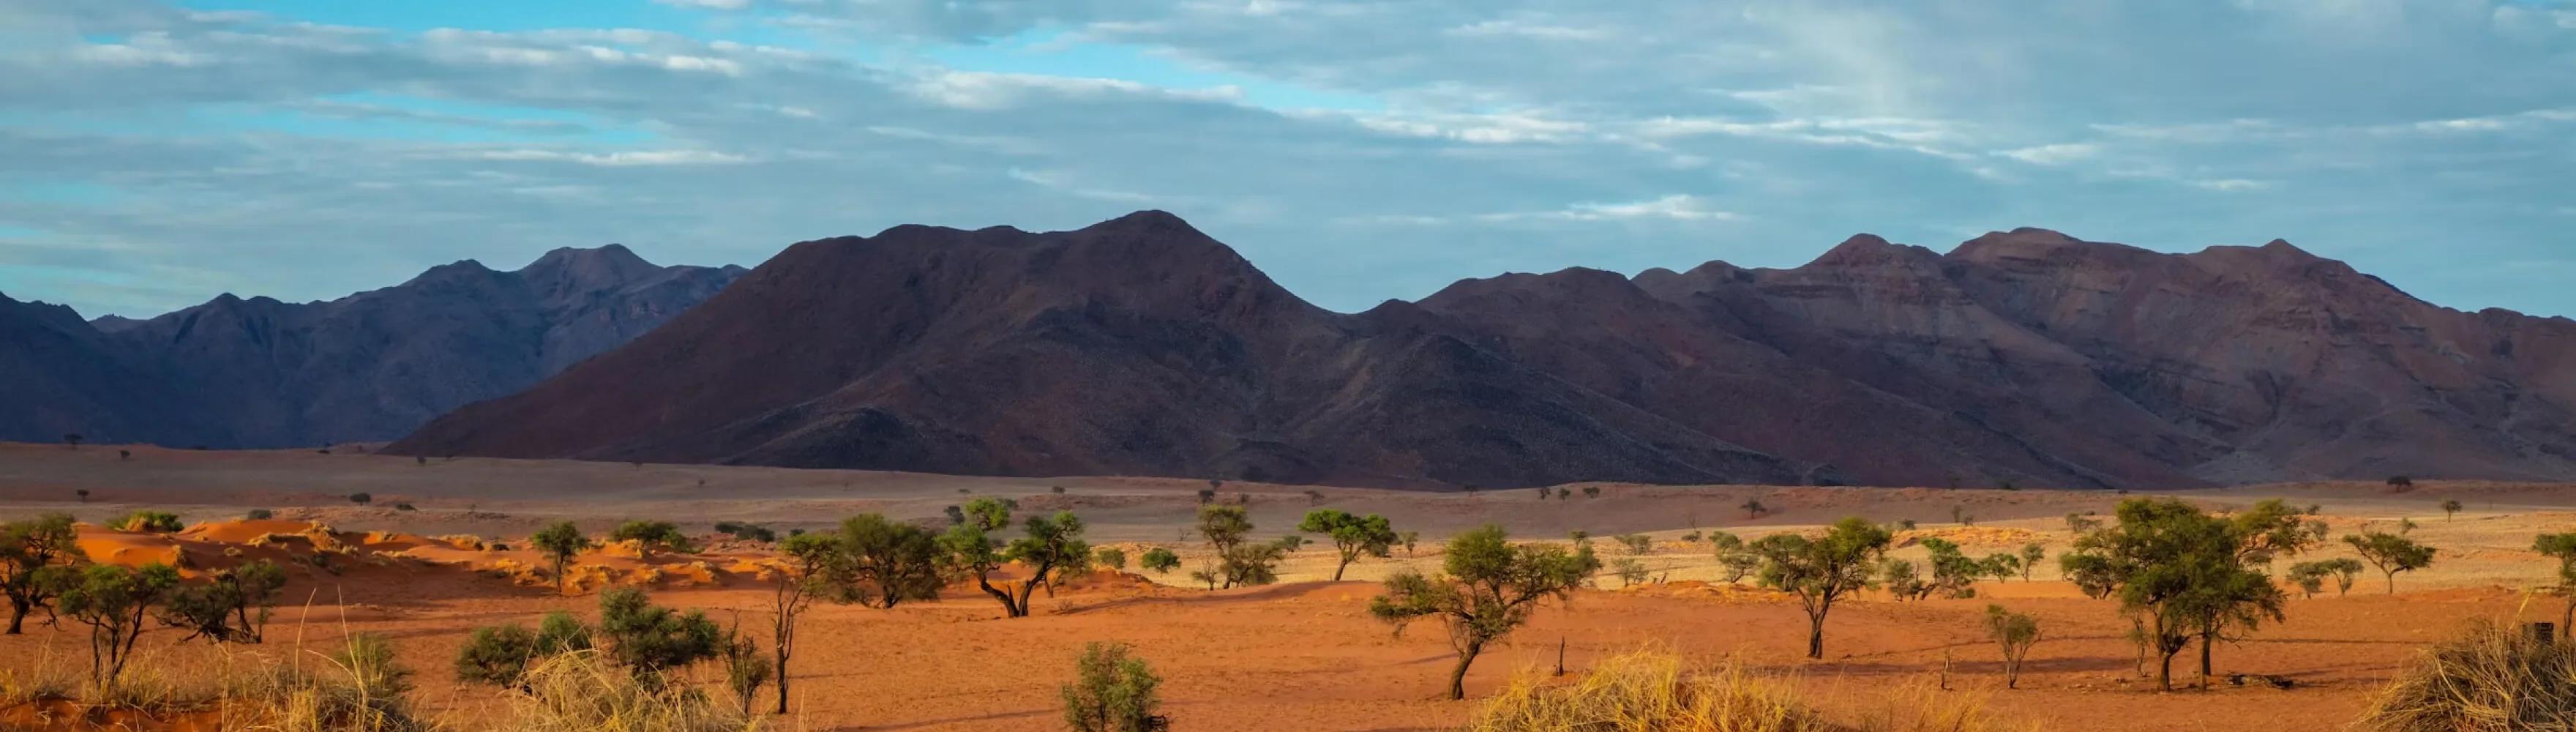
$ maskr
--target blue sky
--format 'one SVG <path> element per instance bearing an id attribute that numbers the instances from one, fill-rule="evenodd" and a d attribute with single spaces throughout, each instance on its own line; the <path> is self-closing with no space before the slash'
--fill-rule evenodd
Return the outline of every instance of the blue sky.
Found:
<path id="1" fill-rule="evenodd" d="M 1857 231 L 1943 250 L 1985 231 L 2034 225 L 2171 252 L 2284 238 L 2448 306 L 2576 315 L 2576 16 L 2568 0 L 1627 0 L 580 0 L 572 2 L 276 0 L 0 0 L 0 294 L 71 304 L 85 314 L 153 315 L 229 292 L 308 301 L 398 282 L 432 265 L 468 258 L 513 268 L 552 248 L 623 242 L 657 262 L 754 265 L 789 242 L 915 223 L 1067 229 L 1144 207 L 1171 210 L 1232 245 L 1299 294 L 1340 311 L 1421 296 L 1460 278 L 1584 265 L 1627 272 L 1721 260 L 1747 266 L 1796 266 Z"/>

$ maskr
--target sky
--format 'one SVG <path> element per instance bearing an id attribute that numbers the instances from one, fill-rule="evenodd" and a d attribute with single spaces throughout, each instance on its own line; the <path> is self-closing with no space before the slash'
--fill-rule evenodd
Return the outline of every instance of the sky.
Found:
<path id="1" fill-rule="evenodd" d="M 2446 306 L 2576 314 L 2576 0 L 562 0 L 0 0 L 0 294 L 72 305 L 85 315 L 149 316 L 231 293 L 307 301 L 390 285 L 461 258 L 513 269 L 552 248 L 621 242 L 660 264 L 756 264 L 791 242 L 912 224 L 1064 230 L 1149 207 L 1178 213 L 1317 305 L 1348 312 L 1506 271 L 1799 265 L 1860 231 L 1944 251 L 1983 232 L 2031 225 L 2169 252 L 2286 239 Z"/>

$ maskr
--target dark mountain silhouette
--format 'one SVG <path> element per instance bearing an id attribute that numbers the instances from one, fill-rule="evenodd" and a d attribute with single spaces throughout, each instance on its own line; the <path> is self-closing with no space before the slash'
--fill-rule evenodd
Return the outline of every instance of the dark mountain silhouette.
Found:
<path id="1" fill-rule="evenodd" d="M 1629 276 L 1584 269 L 1463 281 L 1417 303 L 1394 301 L 1355 315 L 1322 311 L 1289 294 L 1227 248 L 1166 213 L 1145 211 L 1069 233 L 898 227 L 877 235 L 801 242 L 670 324 L 511 396 L 471 405 L 436 420 L 388 449 L 408 453 L 854 467 L 998 475 L 1133 474 L 1397 486 L 1531 486 L 1579 480 L 2095 487 L 2164 486 L 2331 477 L 2576 478 L 2576 323 L 2496 311 L 2468 314 L 2421 303 L 2378 280 L 2280 243 L 2173 256 L 2031 229 L 1980 236 L 1947 255 L 1860 235 L 1794 270 L 1741 269 L 1721 263 Z"/>
<path id="2" fill-rule="evenodd" d="M 141 441 L 181 446 L 274 447 L 392 439 L 461 404 L 516 392 L 565 367 L 640 335 L 711 295 L 743 272 L 740 268 L 658 267 L 616 244 L 596 249 L 558 249 L 515 272 L 494 271 L 470 260 L 436 267 L 403 284 L 330 301 L 298 304 L 226 294 L 210 302 L 147 320 L 108 317 L 86 324 L 67 308 L 0 300 L 0 327 L 10 335 L 0 359 L 15 397 L 23 384 L 30 397 L 0 408 L 0 439 L 51 440 L 75 431 L 97 442 Z"/>

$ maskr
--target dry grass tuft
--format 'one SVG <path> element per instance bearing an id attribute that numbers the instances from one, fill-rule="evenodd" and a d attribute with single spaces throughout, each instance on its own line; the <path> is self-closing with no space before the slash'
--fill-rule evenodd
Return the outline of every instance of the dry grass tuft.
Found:
<path id="1" fill-rule="evenodd" d="M 2383 732 L 2505 732 L 2515 730 L 2576 729 L 2576 643 L 2548 642 L 2517 633 L 2511 626 L 2491 620 L 2479 620 L 2459 635 L 2438 644 L 2376 696 L 2355 729 Z"/>
<path id="2" fill-rule="evenodd" d="M 1711 669 L 1693 669 L 1677 655 L 1656 651 L 1639 651 L 1605 659 L 1569 686 L 1549 687 L 1541 674 L 1523 673 L 1478 709 L 1467 729 L 1472 732 L 1832 732 L 1839 729 L 1800 705 L 1784 681 L 1755 674 L 1734 663 Z"/>
<path id="3" fill-rule="evenodd" d="M 1571 684 L 1549 687 L 1543 674 L 1523 673 L 1476 711 L 1467 732 L 1994 732 L 2023 728 L 2006 724 L 1987 711 L 1985 696 L 1972 692 L 1937 692 L 1928 684 L 1910 684 L 1860 715 L 1857 724 L 1840 724 L 1802 701 L 1787 679 L 1757 673 L 1737 663 L 1697 668 L 1670 652 L 1643 650 L 1605 659 Z"/>
<path id="4" fill-rule="evenodd" d="M 713 700 L 702 691 L 680 683 L 659 687 L 639 681 L 592 650 L 558 655 L 534 664 L 526 674 L 526 694 L 514 696 L 508 720 L 498 728 L 528 732 L 755 732 L 763 728 L 758 720 L 745 718 L 737 708 Z"/>

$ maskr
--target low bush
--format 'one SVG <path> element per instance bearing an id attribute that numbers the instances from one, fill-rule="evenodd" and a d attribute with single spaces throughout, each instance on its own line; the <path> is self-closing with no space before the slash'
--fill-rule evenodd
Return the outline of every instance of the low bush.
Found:
<path id="1" fill-rule="evenodd" d="M 183 527 L 175 514 L 164 512 L 145 510 L 137 510 L 124 515 L 110 522 L 107 526 L 120 530 L 138 532 L 167 533 L 180 531 Z"/>
<path id="2" fill-rule="evenodd" d="M 1161 681 L 1143 660 L 1132 657 L 1128 645 L 1089 643 L 1077 662 L 1077 679 L 1060 687 L 1066 723 L 1077 732 L 1155 732 L 1168 729 L 1168 721 L 1156 713 L 1160 703 L 1156 691 Z"/>
<path id="3" fill-rule="evenodd" d="M 2376 732 L 2496 732 L 2576 729 L 2576 653 L 2576 645 L 2534 638 L 2498 622 L 2480 620 L 2453 637 L 2436 644 L 2378 694 L 2354 728 Z"/>

